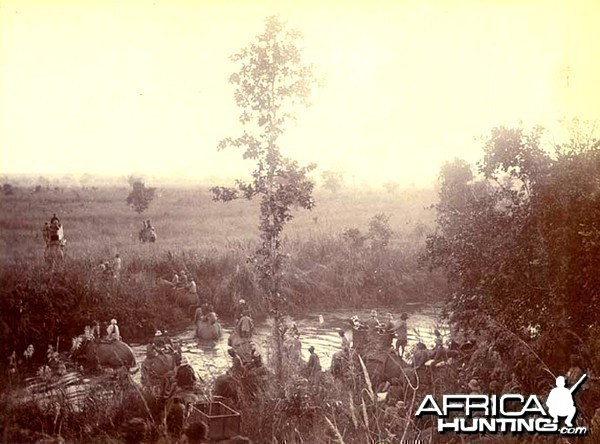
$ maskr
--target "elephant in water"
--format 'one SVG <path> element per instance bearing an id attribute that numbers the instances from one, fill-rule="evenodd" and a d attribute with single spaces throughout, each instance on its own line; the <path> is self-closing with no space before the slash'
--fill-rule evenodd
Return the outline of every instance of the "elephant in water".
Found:
<path id="1" fill-rule="evenodd" d="M 230 371 L 215 378 L 213 388 L 215 396 L 229 400 L 235 403 L 241 397 L 238 395 L 248 396 L 251 398 L 257 395 L 260 390 L 264 389 L 273 375 L 269 373 L 265 367 L 254 367 L 248 364 L 244 373 L 235 375 Z"/>
<path id="2" fill-rule="evenodd" d="M 82 334 L 73 340 L 72 358 L 93 367 L 102 366 L 114 368 L 125 367 L 129 368 L 137 366 L 134 354 L 131 348 L 125 343 L 118 340 L 112 341 L 96 340 L 90 339 Z"/>
<path id="3" fill-rule="evenodd" d="M 174 380 L 177 375 L 177 368 L 181 359 L 176 353 L 155 353 L 144 360 L 141 367 L 141 382 L 143 386 L 152 388 L 156 387 L 161 391 L 168 390 L 169 382 Z"/>
<path id="4" fill-rule="evenodd" d="M 228 339 L 228 345 L 234 349 L 234 350 L 241 359 L 243 363 L 248 363 L 253 361 L 253 357 L 256 353 L 256 347 L 254 343 L 251 339 L 247 338 L 241 338 L 236 332 L 232 332 Z"/>

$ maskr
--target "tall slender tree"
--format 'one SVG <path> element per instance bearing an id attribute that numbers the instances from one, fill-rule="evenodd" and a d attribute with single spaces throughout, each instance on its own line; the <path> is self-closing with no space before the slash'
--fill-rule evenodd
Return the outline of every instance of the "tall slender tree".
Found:
<path id="1" fill-rule="evenodd" d="M 259 282 L 275 319 L 277 375 L 282 376 L 283 305 L 284 299 L 281 294 L 281 275 L 285 256 L 281 249 L 281 235 L 286 223 L 292 219 L 292 208 L 299 207 L 310 210 L 314 205 L 312 194 L 314 185 L 307 175 L 316 165 L 300 166 L 297 162 L 283 156 L 280 149 L 280 138 L 289 122 L 295 119 L 295 112 L 298 106 L 307 106 L 310 93 L 315 83 L 312 67 L 303 63 L 298 42 L 302 35 L 298 31 L 287 29 L 277 16 L 266 18 L 265 31 L 232 58 L 240 67 L 229 79 L 236 86 L 235 95 L 236 102 L 241 110 L 240 121 L 244 129 L 242 136 L 224 138 L 217 147 L 223 149 L 231 146 L 244 149 L 243 158 L 255 161 L 256 165 L 249 183 L 238 179 L 235 187 L 212 187 L 215 200 L 228 201 L 241 197 L 248 199 L 260 198 L 259 225 L 261 244 L 256 253 L 255 260 L 259 275 Z"/>

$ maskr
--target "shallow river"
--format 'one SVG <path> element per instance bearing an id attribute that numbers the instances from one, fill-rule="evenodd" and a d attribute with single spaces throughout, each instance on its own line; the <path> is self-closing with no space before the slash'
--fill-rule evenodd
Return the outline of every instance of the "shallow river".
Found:
<path id="1" fill-rule="evenodd" d="M 303 357 L 307 360 L 309 355 L 308 348 L 312 345 L 320 358 L 321 364 L 324 370 L 329 369 L 332 355 L 340 349 L 341 343 L 338 330 L 342 328 L 347 329 L 349 325 L 348 321 L 352 315 L 358 315 L 363 322 L 369 318 L 370 309 L 363 310 L 337 310 L 328 312 L 316 313 L 294 320 L 299 330 Z M 183 355 L 202 378 L 209 378 L 225 372 L 230 367 L 230 359 L 227 354 L 227 339 L 233 328 L 233 323 L 222 322 L 223 336 L 219 341 L 211 342 L 198 341 L 195 337 L 195 327 L 191 324 L 187 330 L 173 338 L 181 345 Z M 429 305 L 415 305 L 407 307 L 403 310 L 410 316 L 407 321 L 408 329 L 408 349 L 418 342 L 423 342 L 429 347 L 433 346 L 433 331 L 437 326 L 443 334 L 445 329 L 439 327 L 438 315 L 439 308 Z M 267 355 L 265 351 L 270 333 L 270 326 L 266 323 L 255 324 L 255 334 L 253 339 L 265 360 Z M 146 344 L 132 346 L 138 363 L 142 363 L 145 358 Z M 401 312 L 393 309 L 377 308 L 380 321 L 384 322 L 385 314 L 389 312 L 394 314 L 394 319 L 399 319 Z"/>

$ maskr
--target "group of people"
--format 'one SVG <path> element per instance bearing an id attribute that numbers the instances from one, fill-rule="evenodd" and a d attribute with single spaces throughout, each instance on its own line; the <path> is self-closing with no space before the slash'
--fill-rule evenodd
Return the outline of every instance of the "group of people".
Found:
<path id="1" fill-rule="evenodd" d="M 143 222 L 143 226 L 142 231 L 149 230 L 154 230 L 154 228 L 151 224 L 150 220 L 146 220 L 144 221 Z"/>
<path id="2" fill-rule="evenodd" d="M 210 426 L 203 421 L 191 419 L 191 414 L 193 407 L 190 403 L 186 403 L 178 397 L 173 402 L 166 417 L 167 432 L 170 438 L 177 440 L 176 442 L 183 442 L 191 444 L 200 444 L 213 442 L 210 437 Z M 149 427 L 146 421 L 140 417 L 135 417 L 123 424 L 123 430 L 122 434 L 126 444 L 141 444 L 147 442 L 146 439 L 149 432 Z M 223 444 L 253 444 L 249 438 L 238 435 L 223 441 L 218 441 Z"/>
<path id="3" fill-rule="evenodd" d="M 353 316 L 350 320 L 351 327 L 355 330 L 367 330 L 367 337 L 372 344 L 375 338 L 377 338 L 381 335 L 388 337 L 391 335 L 393 341 L 395 338 L 395 344 L 394 349 L 401 358 L 404 354 L 405 348 L 407 344 L 407 324 L 408 314 L 402 313 L 399 319 L 395 319 L 392 313 L 387 313 L 385 323 L 380 321 L 376 310 L 372 310 L 368 319 L 363 324 L 357 316 Z M 342 351 L 347 346 L 342 342 Z M 340 333 L 343 335 L 343 331 Z"/>
<path id="4" fill-rule="evenodd" d="M 117 253 L 112 261 L 105 260 L 101 261 L 97 268 L 97 272 L 105 276 L 117 278 L 120 277 L 121 272 L 122 268 L 122 260 L 119 253 Z"/>
<path id="5" fill-rule="evenodd" d="M 191 275 L 189 277 L 185 270 L 180 270 L 179 274 L 175 271 L 170 282 L 172 286 L 175 290 L 187 290 L 189 293 L 197 295 L 197 285 L 195 281 Z"/>
<path id="6" fill-rule="evenodd" d="M 151 359 L 161 354 L 179 354 L 180 359 L 181 357 L 180 351 L 175 348 L 171 339 L 168 335 L 166 331 L 156 330 L 154 337 L 148 345 L 146 349 L 146 357 Z"/>
<path id="7" fill-rule="evenodd" d="M 235 339 L 231 338 L 229 344 L 231 346 L 227 351 L 232 361 L 232 366 L 229 373 L 235 376 L 243 375 L 247 371 L 253 368 L 259 368 L 263 366 L 262 358 L 251 339 L 254 333 L 254 324 L 251 315 L 250 307 L 244 299 L 240 299 L 234 310 L 235 323 L 234 332 Z"/>
<path id="8" fill-rule="evenodd" d="M 212 304 L 205 303 L 196 309 L 194 316 L 194 323 L 200 321 L 209 323 L 211 325 L 215 324 L 219 320 L 215 312 Z"/>
<path id="9" fill-rule="evenodd" d="M 63 228 L 61 222 L 55 212 L 50 219 L 50 222 L 45 222 L 42 230 L 43 234 L 43 238 L 47 246 L 54 242 L 60 242 L 63 237 Z"/>
<path id="10" fill-rule="evenodd" d="M 86 334 L 90 333 L 95 340 L 112 341 L 119 341 L 122 339 L 120 334 L 120 330 L 116 319 L 112 318 L 110 322 L 106 328 L 106 335 L 102 336 L 100 322 L 96 320 L 93 324 L 91 331 L 87 330 L 90 327 L 86 327 Z"/>

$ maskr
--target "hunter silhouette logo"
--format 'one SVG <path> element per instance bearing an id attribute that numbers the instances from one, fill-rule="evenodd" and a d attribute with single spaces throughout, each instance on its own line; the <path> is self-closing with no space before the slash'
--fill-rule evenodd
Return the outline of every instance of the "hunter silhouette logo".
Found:
<path id="1" fill-rule="evenodd" d="M 577 389 L 586 377 L 588 375 L 584 374 L 569 390 L 565 386 L 565 379 L 562 375 L 556 378 L 556 387 L 550 391 L 546 404 L 553 419 L 553 423 L 558 423 L 558 417 L 566 417 L 565 424 L 568 427 L 572 427 L 572 422 L 577 412 L 575 406 L 572 396 L 573 392 Z"/>
<path id="2" fill-rule="evenodd" d="M 556 387 L 551 390 L 545 403 L 547 411 L 536 395 L 531 395 L 527 398 L 519 394 L 506 394 L 499 396 L 493 395 L 473 394 L 469 395 L 461 394 L 444 395 L 440 404 L 431 395 L 427 395 L 418 408 L 415 416 L 432 415 L 437 416 L 437 429 L 439 433 L 451 432 L 468 434 L 485 433 L 509 433 L 519 434 L 528 433 L 572 435 L 587 435 L 587 427 L 572 425 L 577 412 L 573 396 L 577 389 L 581 387 L 588 375 L 583 374 L 571 388 L 565 388 L 565 379 L 562 375 L 556 378 Z M 565 418 L 564 424 L 561 428 L 559 418 Z"/>

